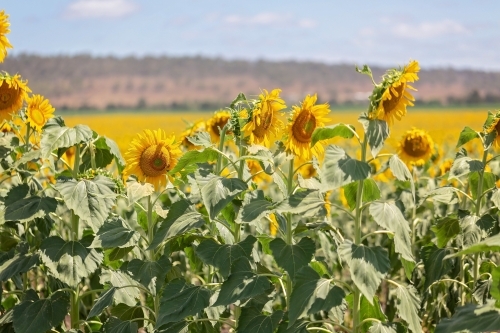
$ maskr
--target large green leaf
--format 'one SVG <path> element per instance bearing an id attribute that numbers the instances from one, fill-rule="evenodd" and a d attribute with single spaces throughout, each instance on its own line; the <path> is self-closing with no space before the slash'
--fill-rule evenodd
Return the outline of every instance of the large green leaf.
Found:
<path id="1" fill-rule="evenodd" d="M 100 284 L 109 284 L 113 287 L 117 288 L 114 296 L 116 303 L 124 303 L 130 306 L 136 305 L 138 299 L 140 294 L 140 290 L 135 286 L 139 286 L 139 283 L 132 279 L 129 275 L 122 271 L 103 269 L 100 276 Z"/>
<path id="2" fill-rule="evenodd" d="M 129 321 L 122 321 L 121 319 L 114 317 L 110 317 L 103 327 L 105 333 L 137 333 L 138 329 L 138 325 L 137 322 Z"/>
<path id="3" fill-rule="evenodd" d="M 372 300 L 368 300 L 362 295 L 359 308 L 360 321 L 364 321 L 366 319 L 371 318 L 379 320 L 381 322 L 386 322 L 387 318 L 381 308 L 380 301 L 376 295 Z M 372 326 L 372 321 L 366 321 L 361 327 L 361 332 L 368 332 L 370 327 Z M 346 296 L 346 300 L 349 305 L 349 308 L 353 309 L 353 295 L 352 293 Z"/>
<path id="4" fill-rule="evenodd" d="M 37 254 L 29 255 L 21 254 L 17 254 L 9 260 L 7 260 L 0 265 L 0 281 L 5 281 L 18 274 L 23 273 L 28 271 L 32 268 L 39 265 L 39 255 Z"/>
<path id="5" fill-rule="evenodd" d="M 221 210 L 240 193 L 248 188 L 248 185 L 243 181 L 237 178 L 226 178 L 218 176 L 213 176 L 201 189 L 202 198 L 211 220 L 215 219 Z"/>
<path id="6" fill-rule="evenodd" d="M 107 218 L 112 208 L 115 204 L 116 195 L 113 191 L 115 184 L 110 178 L 98 175 L 93 180 L 83 179 L 79 181 L 73 179 L 61 180 L 60 178 L 54 186 L 60 193 L 68 207 L 73 210 L 76 215 L 79 216 L 80 220 L 87 223 L 96 233 Z"/>
<path id="7" fill-rule="evenodd" d="M 401 181 L 409 181 L 410 183 L 411 189 L 413 196 L 414 200 L 415 198 L 415 186 L 412 174 L 409 170 L 405 163 L 399 158 L 397 154 L 394 154 L 389 160 L 389 167 L 391 171 L 396 178 Z"/>
<path id="8" fill-rule="evenodd" d="M 263 314 L 257 309 L 253 307 L 243 308 L 238 322 L 238 333 L 274 333 L 279 323 L 283 316 L 283 312 L 279 310 L 274 312 L 269 316 Z"/>
<path id="9" fill-rule="evenodd" d="M 222 285 L 216 302 L 212 306 L 228 305 L 237 301 L 253 297 L 263 293 L 271 287 L 271 285 L 268 278 L 263 276 L 259 276 L 253 272 L 249 260 L 245 257 L 241 257 L 234 261 L 231 267 L 231 273 L 226 281 Z"/>
<path id="10" fill-rule="evenodd" d="M 152 184 L 146 183 L 143 184 L 139 182 L 135 181 L 129 181 L 131 182 L 127 182 L 127 197 L 130 205 L 134 204 L 136 202 L 140 199 L 150 195 L 154 193 L 154 187 Z"/>
<path id="11" fill-rule="evenodd" d="M 249 235 L 242 241 L 233 245 L 226 245 L 228 244 L 221 245 L 210 239 L 203 241 L 196 249 L 196 253 L 201 260 L 205 263 L 214 266 L 218 268 L 222 276 L 225 278 L 229 275 L 231 266 L 238 258 L 243 257 L 250 258 L 252 253 L 253 246 L 257 239 L 251 235 Z"/>
<path id="12" fill-rule="evenodd" d="M 406 328 L 400 323 L 386 323 L 378 322 L 378 321 L 373 323 L 368 332 L 371 333 L 406 333 Z"/>
<path id="13" fill-rule="evenodd" d="M 84 125 L 77 125 L 72 128 L 63 126 L 63 127 L 56 126 L 52 126 L 46 129 L 42 135 L 41 144 L 42 158 L 50 158 L 51 152 L 59 148 L 68 148 L 77 144 L 91 140 L 93 135 L 92 130 L 88 126 Z"/>
<path id="14" fill-rule="evenodd" d="M 411 248 L 410 226 L 399 209 L 395 204 L 381 201 L 375 201 L 370 205 L 369 210 L 370 214 L 378 225 L 385 229 L 394 233 L 394 240 L 396 252 L 400 253 L 403 258 L 408 261 L 414 261 Z"/>
<path id="15" fill-rule="evenodd" d="M 389 127 L 386 121 L 378 119 L 370 119 L 365 112 L 358 119 L 363 126 L 368 144 L 370 148 L 372 156 L 375 158 L 383 147 L 385 141 L 389 136 Z"/>
<path id="16" fill-rule="evenodd" d="M 500 309 L 496 308 L 494 301 L 491 301 L 486 304 L 481 306 L 471 304 L 458 308 L 452 317 L 448 319 L 444 319 L 439 322 L 434 332 L 437 333 L 452 333 L 465 331 L 473 333 L 491 332 L 500 331 Z"/>
<path id="17" fill-rule="evenodd" d="M 324 194 L 317 190 L 304 190 L 302 191 L 298 191 L 294 193 L 288 198 L 276 206 L 276 211 L 280 213 L 285 213 L 300 214 L 305 217 L 311 217 L 324 216 L 326 213 Z"/>
<path id="18" fill-rule="evenodd" d="M 244 199 L 242 207 L 239 212 L 238 217 L 238 222 L 248 223 L 259 220 L 266 215 L 270 213 L 273 207 L 273 203 L 265 198 L 263 190 L 256 190 L 258 191 L 250 192 L 246 193 Z"/>
<path id="19" fill-rule="evenodd" d="M 311 139 L 311 148 L 319 141 L 331 139 L 336 137 L 340 137 L 348 139 L 354 137 L 355 131 L 354 126 L 344 124 L 342 123 L 331 125 L 332 126 L 322 127 L 316 128 L 313 133 Z"/>
<path id="20" fill-rule="evenodd" d="M 481 195 L 486 191 L 495 187 L 496 177 L 493 173 L 489 172 L 483 172 L 483 184 L 482 189 L 483 193 L 481 193 Z M 480 177 L 479 172 L 472 172 L 469 176 L 469 187 L 471 191 L 472 195 L 472 196 L 475 200 L 477 197 L 477 191 Z"/>
<path id="21" fill-rule="evenodd" d="M 475 131 L 469 127 L 466 126 L 461 132 L 457 143 L 456 148 L 458 148 L 470 141 L 476 138 L 478 138 L 480 137 L 478 132 Z"/>
<path id="22" fill-rule="evenodd" d="M 472 172 L 477 171 L 481 171 L 485 168 L 481 161 L 473 159 L 467 156 L 465 149 L 462 148 L 461 152 L 457 153 L 457 156 L 454 161 L 450 170 L 448 179 L 457 179 L 460 177 L 467 175 Z"/>
<path id="23" fill-rule="evenodd" d="M 432 226 L 431 229 L 436 235 L 437 239 L 437 244 L 439 248 L 444 248 L 450 240 L 459 234 L 461 230 L 460 225 L 458 218 L 456 214 L 451 214 L 439 220 L 436 225 Z"/>
<path id="24" fill-rule="evenodd" d="M 329 145 L 326 149 L 323 165 L 321 171 L 321 181 L 324 187 L 323 190 L 332 190 L 354 181 L 367 179 L 370 174 L 371 169 L 370 164 L 350 158 L 343 149 L 334 145 Z"/>
<path id="25" fill-rule="evenodd" d="M 488 251 L 492 251 L 496 252 L 500 251 L 500 234 L 487 238 L 482 241 L 468 247 L 463 250 L 450 255 L 450 257 L 454 257 L 464 255 L 471 254 L 480 253 Z"/>
<path id="26" fill-rule="evenodd" d="M 110 311 L 112 316 L 116 317 L 124 321 L 132 320 L 137 322 L 140 328 L 144 326 L 144 321 L 142 320 L 144 317 L 144 309 L 140 305 L 134 306 L 129 306 L 123 303 L 119 303 L 112 307 Z"/>
<path id="27" fill-rule="evenodd" d="M 492 269 L 491 275 L 492 277 L 491 288 L 490 293 L 491 291 L 491 296 L 498 301 L 500 301 L 500 267 L 496 267 Z"/>
<path id="28" fill-rule="evenodd" d="M 308 264 L 311 260 L 316 250 L 315 243 L 311 238 L 304 237 L 296 245 L 288 245 L 280 238 L 273 239 L 269 245 L 275 259 L 278 265 L 286 270 L 290 276 L 294 279 L 296 272 Z"/>
<path id="29" fill-rule="evenodd" d="M 309 266 L 305 266 L 296 273 L 295 282 L 292 293 L 290 297 L 289 322 L 288 327 L 291 327 L 297 319 L 311 314 L 315 314 L 321 311 L 328 311 L 335 307 L 344 307 L 344 302 L 345 292 L 337 286 L 332 285 L 331 280 L 327 279 L 321 278 L 317 272 Z"/>
<path id="30" fill-rule="evenodd" d="M 287 314 L 285 314 L 285 315 L 278 328 L 278 329 L 277 333 L 307 333 L 311 332 L 307 330 L 307 326 L 309 325 L 309 322 L 305 320 L 296 320 L 294 324 L 289 327 L 288 326 Z"/>
<path id="31" fill-rule="evenodd" d="M 53 276 L 72 287 L 77 287 L 83 278 L 87 277 L 97 269 L 103 260 L 103 254 L 93 249 L 87 248 L 78 241 L 72 241 L 66 242 L 61 238 L 57 236 L 53 236 L 44 240 L 40 247 L 42 254 L 42 260 L 49 269 Z"/>
<path id="32" fill-rule="evenodd" d="M 90 247 L 91 248 L 124 248 L 136 245 L 138 244 L 140 238 L 140 234 L 130 228 L 125 220 L 118 216 L 113 216 L 105 221 L 98 231 Z"/>
<path id="33" fill-rule="evenodd" d="M 134 279 L 150 290 L 153 295 L 156 295 L 160 288 L 163 284 L 166 275 L 172 266 L 172 265 L 168 257 L 164 255 L 157 260 L 153 262 L 149 261 L 145 261 L 138 259 L 134 259 L 127 264 L 127 269 Z"/>
<path id="34" fill-rule="evenodd" d="M 205 149 L 201 151 L 194 150 L 190 151 L 183 154 L 174 168 L 169 172 L 172 174 L 176 173 L 182 170 L 188 166 L 199 163 L 203 163 L 217 160 L 218 156 L 218 152 L 210 148 Z"/>
<path id="35" fill-rule="evenodd" d="M 411 285 L 407 286 L 399 285 L 398 283 L 396 291 L 396 296 L 398 300 L 396 303 L 396 307 L 398 311 L 399 316 L 407 322 L 411 331 L 415 333 L 419 333 L 422 332 L 421 320 L 418 315 L 419 308 L 420 304 L 420 300 L 417 294 L 417 290 Z"/>
<path id="36" fill-rule="evenodd" d="M 47 298 L 43 299 L 39 299 L 36 293 L 32 289 L 29 292 L 29 299 L 26 299 L 14 308 L 13 317 L 14 328 L 17 333 L 44 333 L 54 327 L 59 326 L 68 312 L 69 302 L 69 297 L 65 292 L 57 291 Z"/>
<path id="37" fill-rule="evenodd" d="M 186 283 L 184 280 L 176 279 L 167 284 L 164 289 L 160 303 L 159 315 L 156 322 L 156 329 L 168 323 L 179 321 L 189 316 L 195 315 L 201 312 L 205 308 L 209 306 L 210 300 L 212 293 L 211 291 L 201 286 L 196 286 Z"/>
<path id="38" fill-rule="evenodd" d="M 113 304 L 114 296 L 116 289 L 115 287 L 112 287 L 103 293 L 101 295 L 96 301 L 87 316 L 87 318 L 91 318 L 91 317 L 100 315 L 105 308 L 112 305 Z"/>
<path id="39" fill-rule="evenodd" d="M 9 204 L 6 203 L 5 215 L 4 216 L 5 221 L 14 221 L 27 222 L 39 217 L 42 217 L 50 213 L 55 211 L 57 207 L 57 202 L 55 198 L 47 197 L 32 196 L 27 198 L 16 201 Z"/>
<path id="40" fill-rule="evenodd" d="M 380 199 L 381 195 L 380 190 L 378 186 L 374 180 L 370 178 L 363 180 L 363 187 L 362 196 L 363 202 L 369 202 Z M 344 191 L 344 194 L 350 209 L 354 210 L 356 204 L 356 200 L 358 187 L 358 182 L 353 182 L 348 184 L 343 187 Z"/>
<path id="41" fill-rule="evenodd" d="M 153 240 L 147 250 L 155 249 L 165 240 L 184 233 L 192 229 L 200 227 L 205 223 L 202 215 L 196 211 L 193 206 L 189 201 L 183 199 L 172 204 L 165 219 L 161 223 L 160 227 L 156 231 Z"/>
<path id="42" fill-rule="evenodd" d="M 422 247 L 420 254 L 424 264 L 425 276 L 425 283 L 424 288 L 427 290 L 431 284 L 438 280 L 452 269 L 452 260 L 444 259 L 448 253 L 448 250 L 444 249 L 440 249 L 433 244 Z"/>
<path id="43" fill-rule="evenodd" d="M 23 199 L 28 195 L 30 190 L 30 186 L 28 184 L 24 183 L 13 187 L 9 189 L 5 198 L 4 199 L 4 203 L 7 207 L 8 206 L 18 201 Z"/>
<path id="44" fill-rule="evenodd" d="M 352 279 L 355 284 L 367 299 L 371 301 L 373 298 L 379 286 L 382 279 L 390 269 L 390 263 L 387 252 L 386 250 L 379 246 L 369 247 L 362 245 L 357 245 L 348 240 L 347 240 L 339 246 L 338 250 L 339 254 L 348 264 Z"/>

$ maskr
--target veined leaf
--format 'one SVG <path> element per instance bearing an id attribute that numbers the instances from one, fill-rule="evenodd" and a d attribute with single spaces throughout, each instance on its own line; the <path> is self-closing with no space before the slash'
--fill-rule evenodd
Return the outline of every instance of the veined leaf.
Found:
<path id="1" fill-rule="evenodd" d="M 370 174 L 371 168 L 368 163 L 356 160 L 349 157 L 343 149 L 334 145 L 330 145 L 326 148 L 324 162 L 321 171 L 321 181 L 324 187 L 324 191 L 336 189 L 344 185 L 354 181 L 366 179 Z"/>
<path id="2" fill-rule="evenodd" d="M 481 171 L 485 168 L 481 161 L 473 159 L 465 155 L 456 154 L 458 155 L 454 161 L 450 170 L 448 179 L 450 180 L 464 176 L 469 174 L 475 171 Z M 463 148 L 461 149 L 465 152 Z"/>
<path id="3" fill-rule="evenodd" d="M 287 199 L 278 204 L 275 210 L 280 213 L 284 213 L 301 214 L 305 217 L 324 216 L 326 212 L 324 196 L 320 191 L 316 190 L 305 190 L 303 191 L 298 191 L 294 193 Z"/>
<path id="4" fill-rule="evenodd" d="M 16 201 L 6 205 L 5 213 L 4 217 L 5 221 L 13 221 L 28 222 L 36 218 L 45 216 L 52 212 L 56 210 L 57 206 L 57 202 L 55 198 L 47 197 L 32 196 L 27 198 Z"/>
<path id="5" fill-rule="evenodd" d="M 245 308 L 242 309 L 238 324 L 238 333 L 274 333 L 283 315 L 283 312 L 279 310 L 274 312 L 269 316 L 263 314 L 257 309 L 253 307 Z"/>
<path id="6" fill-rule="evenodd" d="M 0 265 L 0 281 L 5 281 L 20 273 L 28 272 L 31 268 L 39 265 L 39 255 L 37 254 L 30 255 L 20 254 L 16 254 L 12 259 L 7 260 Z"/>
<path id="7" fill-rule="evenodd" d="M 139 319 L 144 319 L 144 311 L 142 307 L 138 305 L 139 306 L 129 306 L 123 303 L 119 303 L 111 308 L 110 312 L 112 316 L 116 317 L 124 321 L 134 321 L 138 323 L 139 327 L 144 327 L 144 321 Z"/>
<path id="8" fill-rule="evenodd" d="M 218 152 L 210 148 L 205 149 L 201 151 L 195 150 L 189 151 L 183 154 L 176 165 L 169 173 L 172 174 L 179 172 L 185 168 L 194 164 L 208 162 L 217 160 L 218 156 Z"/>
<path id="9" fill-rule="evenodd" d="M 91 140 L 93 135 L 92 130 L 88 126 L 84 125 L 77 125 L 72 128 L 64 126 L 62 127 L 56 126 L 52 126 L 46 129 L 43 134 L 41 140 L 41 149 L 43 158 L 49 158 L 52 152 L 53 151 L 59 148 L 68 148 L 77 144 Z"/>
<path id="10" fill-rule="evenodd" d="M 396 308 L 397 306 L 399 316 L 407 322 L 411 331 L 415 333 L 419 333 L 422 332 L 421 320 L 418 315 L 419 308 L 420 304 L 420 300 L 417 294 L 416 289 L 412 286 L 404 286 L 397 284 L 396 296 L 399 302 L 396 302 Z"/>
<path id="11" fill-rule="evenodd" d="M 215 219 L 222 209 L 241 192 L 248 189 L 248 185 L 242 180 L 235 178 L 226 178 L 218 176 L 213 176 L 201 189 L 202 198 L 211 220 Z"/>
<path id="12" fill-rule="evenodd" d="M 476 138 L 479 138 L 479 133 L 475 131 L 469 127 L 466 126 L 462 131 L 460 134 L 456 147 L 457 148 L 458 148 L 470 141 Z"/>
<path id="13" fill-rule="evenodd" d="M 375 158 L 383 147 L 385 141 L 389 136 L 389 127 L 386 121 L 378 119 L 370 119 L 365 112 L 358 119 L 363 126 L 368 143 L 370 147 L 371 153 L 374 158 Z"/>
<path id="14" fill-rule="evenodd" d="M 460 251 L 446 257 L 455 257 L 468 254 L 472 254 L 484 252 L 488 251 L 492 251 L 496 252 L 500 251 L 500 234 L 487 238 L 480 242 L 470 246 L 461 251 Z"/>
<path id="15" fill-rule="evenodd" d="M 264 194 L 262 190 L 256 190 L 258 191 L 250 192 L 246 193 L 244 199 L 242 207 L 239 212 L 238 217 L 238 222 L 248 223 L 259 220 L 266 215 L 270 213 L 273 207 L 273 203 L 265 199 Z"/>
<path id="16" fill-rule="evenodd" d="M 411 189 L 413 196 L 414 201 L 415 199 L 415 186 L 412 174 L 411 173 L 405 163 L 399 158 L 397 154 L 394 154 L 389 160 L 389 167 L 391 171 L 396 178 L 401 181 L 409 181 L 410 183 Z"/>
<path id="17" fill-rule="evenodd" d="M 380 199 L 381 195 L 380 190 L 378 186 L 374 180 L 370 178 L 363 180 L 363 187 L 362 196 L 363 202 L 369 202 Z M 347 201 L 350 209 L 354 210 L 356 203 L 356 199 L 358 187 L 358 182 L 353 182 L 344 186 L 344 194 Z"/>
<path id="18" fill-rule="evenodd" d="M 390 323 L 374 322 L 370 328 L 368 332 L 371 333 L 405 333 L 407 332 L 406 327 L 405 327 L 400 323 Z"/>
<path id="19" fill-rule="evenodd" d="M 452 269 L 452 261 L 445 258 L 449 250 L 444 249 L 440 249 L 433 244 L 425 246 L 421 248 L 421 257 L 424 263 L 425 275 L 425 283 L 424 288 L 427 290 L 431 284 L 438 280 Z"/>
<path id="20" fill-rule="evenodd" d="M 482 188 L 483 194 L 485 190 L 486 191 L 495 187 L 496 177 L 493 173 L 489 172 L 483 172 L 483 184 Z M 473 198 L 476 199 L 478 194 L 477 195 L 477 191 L 479 182 L 480 175 L 479 177 L 479 172 L 473 172 L 469 174 L 469 187 L 471 191 L 472 195 Z"/>
<path id="21" fill-rule="evenodd" d="M 132 182 L 127 182 L 127 195 L 129 203 L 129 205 L 132 205 L 139 200 L 154 193 L 154 187 L 152 184 L 146 183 L 142 184 L 136 181 L 130 181 Z"/>
<path id="22" fill-rule="evenodd" d="M 104 332 L 109 333 L 137 333 L 138 329 L 138 325 L 137 322 L 127 321 L 122 321 L 121 319 L 114 317 L 110 317 L 103 327 L 104 328 Z"/>
<path id="23" fill-rule="evenodd" d="M 112 287 L 103 293 L 101 295 L 96 301 L 87 316 L 87 319 L 96 316 L 100 315 L 105 308 L 112 305 L 113 303 L 114 296 L 116 289 L 115 287 Z"/>
<path id="24" fill-rule="evenodd" d="M 450 319 L 446 318 L 440 321 L 435 329 L 435 333 L 452 333 L 466 331 L 473 333 L 489 332 L 500 331 L 500 309 L 495 307 L 495 302 L 492 300 L 486 304 L 481 306 L 471 304 L 458 308 L 455 313 Z"/>
<path id="25" fill-rule="evenodd" d="M 117 217 L 113 217 L 105 221 L 98 231 L 92 243 L 89 247 L 92 248 L 124 248 L 132 246 L 137 245 L 140 238 L 140 234 L 129 227 L 124 219 L 118 216 Z"/>
<path id="26" fill-rule="evenodd" d="M 124 272 L 120 271 L 113 270 L 103 269 L 100 278 L 100 284 L 109 284 L 112 286 L 117 288 L 114 296 L 116 303 L 124 303 L 130 306 L 135 306 L 140 293 L 139 289 L 134 287 L 129 287 L 135 285 L 139 286 L 139 283 L 137 282 Z"/>
<path id="27" fill-rule="evenodd" d="M 348 139 L 352 138 L 356 134 L 354 127 L 350 125 L 344 124 L 342 123 L 337 124 L 325 127 L 316 128 L 313 133 L 311 139 L 311 148 L 319 141 L 331 139 L 336 137 L 340 137 Z"/>
<path id="28" fill-rule="evenodd" d="M 269 245 L 275 259 L 279 266 L 285 269 L 292 278 L 293 280 L 297 271 L 308 264 L 311 260 L 316 250 L 315 244 L 313 240 L 307 237 L 303 237 L 297 244 L 292 245 L 288 245 L 280 238 L 273 239 Z"/>
<path id="29" fill-rule="evenodd" d="M 439 220 L 436 225 L 432 226 L 431 230 L 436 234 L 439 248 L 444 248 L 448 242 L 450 240 L 460 233 L 461 230 L 458 218 L 455 214 L 451 214 Z"/>
<path id="30" fill-rule="evenodd" d="M 373 318 L 378 320 L 382 322 L 386 322 L 387 318 L 381 308 L 379 299 L 376 295 L 372 300 L 367 300 L 362 294 L 361 298 L 359 310 L 360 317 L 360 321 L 362 321 L 369 318 Z M 361 332 L 368 332 L 373 323 L 369 322 L 365 322 L 361 327 Z M 353 295 L 352 293 L 346 296 L 346 300 L 352 310 L 353 304 Z"/>
<path id="31" fill-rule="evenodd" d="M 160 288 L 163 284 L 166 276 L 172 265 L 168 257 L 164 255 L 157 260 L 153 262 L 149 261 L 145 261 L 138 259 L 134 259 L 127 264 L 127 269 L 134 279 L 139 282 L 145 287 L 149 289 L 153 295 L 156 295 Z"/>

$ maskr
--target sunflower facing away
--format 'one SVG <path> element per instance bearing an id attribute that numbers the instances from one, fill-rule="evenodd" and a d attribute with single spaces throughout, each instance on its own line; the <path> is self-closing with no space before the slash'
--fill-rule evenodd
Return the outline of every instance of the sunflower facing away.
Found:
<path id="1" fill-rule="evenodd" d="M 489 134 L 493 132 L 494 131 L 496 131 L 496 136 L 492 144 L 496 147 L 500 147 L 500 111 L 496 111 L 498 112 L 495 114 L 490 113 L 488 119 L 483 127 L 485 134 Z"/>
<path id="2" fill-rule="evenodd" d="M 125 156 L 127 165 L 124 171 L 125 176 L 136 175 L 139 181 L 154 184 L 156 191 L 168 184 L 167 173 L 177 164 L 178 158 L 183 154 L 179 148 L 179 143 L 174 143 L 175 139 L 174 135 L 167 137 L 163 130 L 159 129 L 157 131 L 145 130 L 143 134 L 139 134 L 132 142 Z"/>
<path id="3" fill-rule="evenodd" d="M 394 124 L 394 119 L 401 120 L 402 116 L 406 115 L 407 110 L 406 109 L 407 106 L 413 106 L 414 97 L 410 94 L 409 89 L 416 90 L 407 83 L 415 82 L 419 79 L 417 73 L 421 70 L 417 61 L 410 61 L 410 63 L 402 69 L 400 70 L 393 69 L 387 73 L 382 84 L 382 94 L 379 101 L 378 106 L 375 111 L 375 117 L 378 119 L 385 120 L 390 126 Z"/>
<path id="4" fill-rule="evenodd" d="M 7 74 L 0 74 L 0 121 L 11 118 L 11 113 L 16 112 L 23 106 L 23 102 L 28 98 L 28 93 L 32 91 L 27 87 L 27 81 L 22 81 L 18 74 L 11 76 Z"/>
<path id="5" fill-rule="evenodd" d="M 180 135 L 182 144 L 183 148 L 184 147 L 188 150 L 192 150 L 200 148 L 200 147 L 195 145 L 187 139 L 190 137 L 195 136 L 198 132 L 205 131 L 206 126 L 205 121 L 201 120 L 199 120 L 193 124 Z"/>
<path id="6" fill-rule="evenodd" d="M 306 161 L 310 161 L 313 155 L 318 158 L 323 155 L 324 149 L 321 143 L 315 144 L 312 148 L 310 147 L 312 135 L 316 128 L 324 126 L 329 119 L 325 117 L 330 111 L 328 103 L 315 105 L 317 98 L 316 94 L 312 96 L 308 95 L 301 104 L 301 106 L 293 106 L 293 112 L 292 117 L 288 123 L 286 131 L 287 137 L 285 144 L 287 151 L 292 153 L 300 159 Z"/>
<path id="7" fill-rule="evenodd" d="M 9 28 L 10 24 L 8 20 L 9 15 L 5 14 L 5 10 L 1 10 L 3 11 L 0 11 L 0 63 L 2 63 L 6 57 L 7 55 L 7 48 L 13 48 L 6 36 L 6 34 L 10 33 L 10 29 Z"/>
<path id="8" fill-rule="evenodd" d="M 416 128 L 412 128 L 411 130 L 407 131 L 403 137 L 401 142 L 399 143 L 398 152 L 399 157 L 410 167 L 413 165 L 421 166 L 422 165 L 429 161 L 433 154 L 434 148 L 434 143 L 431 137 L 424 131 Z"/>
<path id="9" fill-rule="evenodd" d="M 260 144 L 270 148 L 272 138 L 276 137 L 279 131 L 283 126 L 283 122 L 278 119 L 278 112 L 286 107 L 284 100 L 279 97 L 281 90 L 279 89 L 275 89 L 268 93 L 266 89 L 259 96 L 259 100 L 253 110 L 252 110 L 250 118 L 242 129 L 244 135 L 249 137 L 249 144 Z"/>
<path id="10" fill-rule="evenodd" d="M 50 104 L 48 99 L 46 99 L 42 96 L 37 94 L 28 99 L 28 105 L 26 110 L 27 120 L 31 127 L 35 128 L 40 133 L 42 128 L 48 120 L 54 116 L 53 114 L 56 109 Z"/>
<path id="11" fill-rule="evenodd" d="M 211 136 L 212 140 L 216 142 L 220 141 L 220 135 L 221 131 L 226 124 L 227 124 L 231 117 L 230 113 L 227 111 L 222 110 L 215 113 L 214 116 L 207 121 L 206 126 L 207 130 Z M 231 134 L 228 130 L 227 134 Z"/>

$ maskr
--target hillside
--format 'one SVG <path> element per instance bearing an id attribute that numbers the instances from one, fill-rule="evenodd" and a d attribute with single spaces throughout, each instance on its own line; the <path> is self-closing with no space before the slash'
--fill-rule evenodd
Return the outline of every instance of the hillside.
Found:
<path id="1" fill-rule="evenodd" d="M 288 103 L 296 103 L 308 93 L 318 93 L 320 100 L 334 104 L 340 103 L 365 101 L 372 88 L 369 78 L 355 72 L 354 65 L 342 64 L 333 65 L 311 62 L 231 61 L 213 58 L 193 57 L 155 57 L 135 58 L 93 57 L 85 55 L 44 57 L 32 55 L 22 55 L 7 58 L 0 68 L 12 74 L 19 73 L 27 79 L 33 92 L 46 95 L 57 108 L 85 108 L 108 109 L 125 107 L 188 108 L 192 107 L 209 109 L 228 104 L 240 92 L 257 95 L 261 89 L 282 88 L 283 96 Z M 447 69 L 423 69 L 420 74 L 420 81 L 414 85 L 419 90 L 414 94 L 420 102 L 445 104 L 463 102 L 500 102 L 500 72 L 487 72 Z M 386 69 L 374 67 L 373 71 L 377 79 Z"/>

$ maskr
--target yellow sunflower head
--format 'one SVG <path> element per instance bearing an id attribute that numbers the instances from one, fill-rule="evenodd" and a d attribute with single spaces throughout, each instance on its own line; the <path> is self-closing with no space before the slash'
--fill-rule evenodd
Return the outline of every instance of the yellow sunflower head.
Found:
<path id="1" fill-rule="evenodd" d="M 188 140 L 188 137 L 192 137 L 193 136 L 197 133 L 205 130 L 206 126 L 205 121 L 201 120 L 199 120 L 193 124 L 185 131 L 180 135 L 182 144 L 182 146 L 189 150 L 199 149 L 199 146 L 195 146 L 193 143 Z"/>
<path id="2" fill-rule="evenodd" d="M 434 143 L 431 137 L 424 130 L 413 128 L 405 133 L 398 147 L 398 154 L 401 159 L 410 167 L 414 165 L 421 166 L 425 164 L 432 157 L 434 149 Z"/>
<path id="3" fill-rule="evenodd" d="M 277 221 L 277 219 L 274 213 L 271 213 L 269 216 L 270 224 L 269 222 L 269 227 L 270 235 L 274 237 L 276 236 L 279 229 L 279 225 Z"/>
<path id="4" fill-rule="evenodd" d="M 293 114 L 287 125 L 286 132 L 287 138 L 285 144 L 286 150 L 302 160 L 309 161 L 313 155 L 318 158 L 323 155 L 324 149 L 321 143 L 315 144 L 312 148 L 310 147 L 312 135 L 315 129 L 319 127 L 323 127 L 329 120 L 326 116 L 330 111 L 328 103 L 316 105 L 317 97 L 316 94 L 312 96 L 308 95 L 303 101 L 300 106 L 293 106 Z"/>
<path id="5" fill-rule="evenodd" d="M 9 15 L 5 14 L 5 10 L 1 10 L 3 11 L 0 11 L 0 63 L 2 63 L 7 56 L 7 48 L 13 48 L 6 36 L 10 31 L 9 27 L 10 25 L 9 20 L 8 22 Z"/>
<path id="6" fill-rule="evenodd" d="M 258 184 L 267 183 L 271 181 L 272 177 L 263 171 L 262 167 L 258 161 L 254 160 L 247 160 L 247 165 L 252 176 L 252 180 Z"/>
<path id="7" fill-rule="evenodd" d="M 54 114 L 55 109 L 49 102 L 49 100 L 40 95 L 36 94 L 27 100 L 28 103 L 26 111 L 27 121 L 31 127 L 35 128 L 40 133 L 42 128 L 50 118 L 54 117 L 53 112 Z"/>
<path id="8" fill-rule="evenodd" d="M 327 216 L 330 216 L 331 214 L 331 203 L 330 198 L 333 191 L 327 191 L 325 194 L 324 200 L 325 202 L 325 209 L 327 213 Z"/>
<path id="9" fill-rule="evenodd" d="M 206 124 L 207 130 L 211 136 L 213 141 L 218 142 L 220 139 L 220 133 L 221 131 L 231 118 L 231 114 L 227 111 L 219 110 L 221 111 L 216 112 L 212 118 L 208 120 Z M 230 134 L 230 130 L 225 133 Z"/>
<path id="10" fill-rule="evenodd" d="M 496 133 L 495 140 L 494 138 L 493 145 L 496 147 L 500 147 L 500 111 L 496 111 L 496 113 L 491 113 L 491 111 L 488 115 L 488 118 L 483 126 L 483 132 L 486 134 L 490 134 L 494 132 Z"/>
<path id="11" fill-rule="evenodd" d="M 251 144 L 258 144 L 270 147 L 273 139 L 278 133 L 283 126 L 283 122 L 278 119 L 278 112 L 286 107 L 284 100 L 279 97 L 281 90 L 279 89 L 275 89 L 268 93 L 266 89 L 259 96 L 259 100 L 253 109 L 250 113 L 248 121 L 242 129 L 244 135 L 248 137 L 248 142 Z"/>
<path id="12" fill-rule="evenodd" d="M 395 119 L 400 120 L 407 113 L 406 106 L 413 106 L 414 98 L 408 90 L 417 90 L 408 84 L 419 80 L 417 73 L 421 70 L 417 61 L 410 61 L 409 64 L 401 69 L 393 69 L 388 71 L 385 75 L 381 84 L 375 88 L 371 98 L 372 100 L 370 115 L 373 118 L 384 120 L 392 127 Z"/>
<path id="13" fill-rule="evenodd" d="M 69 148 L 68 148 L 63 155 L 62 158 L 63 159 L 67 162 L 68 165 L 72 167 L 74 164 L 75 158 L 76 148 L 77 147 L 73 146 Z"/>
<path id="14" fill-rule="evenodd" d="M 125 156 L 127 165 L 124 171 L 124 176 L 135 175 L 139 181 L 153 184 L 157 190 L 167 185 L 168 181 L 167 177 L 167 173 L 174 168 L 182 153 L 179 147 L 180 143 L 175 143 L 175 139 L 174 135 L 167 137 L 163 130 L 159 129 L 157 131 L 145 130 L 143 134 L 139 134 L 132 142 Z"/>
<path id="15" fill-rule="evenodd" d="M 27 87 L 27 81 L 22 81 L 18 74 L 11 76 L 7 74 L 0 74 L 0 121 L 6 119 L 11 119 L 11 113 L 16 112 L 22 108 L 23 103 L 28 97 L 28 93 L 32 91 Z"/>
<path id="16" fill-rule="evenodd" d="M 382 165 L 378 159 L 374 159 L 369 163 L 371 167 L 371 174 L 373 175 L 373 179 L 376 181 L 384 182 L 385 183 L 389 182 L 392 177 L 392 173 L 388 167 Z"/>

